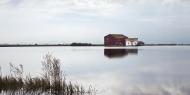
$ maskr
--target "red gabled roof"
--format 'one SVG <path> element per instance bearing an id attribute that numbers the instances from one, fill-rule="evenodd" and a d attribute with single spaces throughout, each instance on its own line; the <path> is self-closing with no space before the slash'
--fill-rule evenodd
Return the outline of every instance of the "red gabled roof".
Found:
<path id="1" fill-rule="evenodd" d="M 128 37 L 122 34 L 109 34 L 106 36 L 105 37 L 111 36 L 115 38 L 128 38 Z"/>

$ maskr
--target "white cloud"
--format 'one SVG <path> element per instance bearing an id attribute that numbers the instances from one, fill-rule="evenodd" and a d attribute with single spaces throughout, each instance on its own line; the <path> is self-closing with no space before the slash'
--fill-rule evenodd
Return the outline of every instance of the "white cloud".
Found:
<path id="1" fill-rule="evenodd" d="M 0 3 L 3 6 L 7 6 L 11 7 L 15 10 L 21 10 L 27 12 L 32 12 L 34 11 L 38 13 L 45 13 L 49 15 L 64 14 L 70 13 L 71 14 L 88 15 L 107 15 L 111 14 L 112 15 L 116 12 L 117 12 L 120 7 L 122 7 L 122 3 L 114 0 L 2 0 Z"/>
<path id="2" fill-rule="evenodd" d="M 1 33 L 5 33 L 6 37 L 0 37 L 0 38 L 4 38 L 5 41 L 11 31 L 19 32 L 21 35 L 27 31 L 46 31 L 51 36 L 52 34 L 56 35 L 51 31 L 56 30 L 58 34 L 63 31 L 67 37 L 62 37 L 58 38 L 69 39 L 68 37 L 75 36 L 68 31 L 76 32 L 75 37 L 79 37 L 78 40 L 83 37 L 84 34 L 88 34 L 95 33 L 100 36 L 93 37 L 95 41 L 97 37 L 105 36 L 104 35 L 111 32 L 118 33 L 123 33 L 129 35 L 135 35 L 140 33 L 138 32 L 144 32 L 140 34 L 154 34 L 158 32 L 158 30 L 165 31 L 179 32 L 176 29 L 176 27 L 185 31 L 189 30 L 190 8 L 190 0 L 0 0 L 0 25 L 2 26 L 0 29 Z M 143 39 L 150 37 L 152 36 L 143 35 Z M 18 34 L 14 34 L 18 36 L 10 36 L 12 37 L 19 38 Z M 43 36 L 45 33 L 41 35 L 36 33 L 39 37 Z M 149 26 L 155 27 L 151 29 Z M 89 27 L 87 28 L 81 28 L 79 27 Z M 35 33 L 31 33 L 32 36 Z M 4 34 L 0 35 L 0 36 L 4 36 Z"/>
<path id="3" fill-rule="evenodd" d="M 9 6 L 10 9 L 10 7 L 15 11 L 19 11 L 23 13 L 32 14 L 53 16 L 69 14 L 79 15 L 90 16 L 112 16 L 117 15 L 122 12 L 126 12 L 134 10 L 135 11 L 139 12 L 138 10 L 144 11 L 147 10 L 152 10 L 148 8 L 153 8 L 154 10 L 157 6 L 157 8 L 166 7 L 176 7 L 176 5 L 180 6 L 184 6 L 189 4 L 189 1 L 187 0 L 0 0 L 0 4 L 1 6 Z M 4 7 L 4 10 L 6 10 Z"/>

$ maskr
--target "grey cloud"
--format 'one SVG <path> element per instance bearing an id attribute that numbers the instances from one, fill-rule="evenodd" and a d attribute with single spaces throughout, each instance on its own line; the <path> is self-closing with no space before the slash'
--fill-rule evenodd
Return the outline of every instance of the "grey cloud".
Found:
<path id="1" fill-rule="evenodd" d="M 175 5 L 174 8 L 176 5 L 181 6 L 185 6 L 190 4 L 189 0 L 55 0 L 57 1 L 53 0 L 2 0 L 1 2 L 0 0 L 0 4 L 7 4 L 7 2 L 15 7 L 12 8 L 18 7 L 25 8 L 26 11 L 34 11 L 34 10 L 38 12 L 51 13 L 60 14 L 60 13 L 64 14 L 64 13 L 81 14 L 87 15 L 96 14 L 100 15 L 103 14 L 110 15 L 115 14 L 115 12 L 124 10 L 128 11 L 128 8 L 135 9 L 142 9 L 148 10 L 144 8 L 152 8 L 148 6 L 157 7 L 165 7 L 163 6 L 169 7 L 173 7 L 173 5 Z"/>
<path id="2" fill-rule="evenodd" d="M 21 4 L 23 0 L 10 0 L 10 2 L 8 2 L 14 6 L 16 6 L 20 4 L 20 2 Z"/>
<path id="3" fill-rule="evenodd" d="M 11 30 L 7 27 L 15 27 L 15 31 L 24 31 L 24 28 L 17 28 L 21 25 L 31 27 L 35 25 L 38 26 L 43 25 L 47 23 L 49 27 L 52 24 L 62 24 L 66 25 L 75 26 L 75 27 L 79 25 L 87 19 L 90 24 L 84 23 L 89 27 L 90 25 L 94 27 L 99 29 L 97 31 L 103 32 L 98 34 L 101 36 L 112 31 L 119 31 L 123 33 L 127 31 L 132 31 L 126 34 L 139 34 L 136 32 L 143 32 L 142 38 L 151 41 L 153 41 L 151 37 L 155 37 L 156 38 L 154 34 L 160 32 L 161 37 L 164 34 L 169 34 L 164 38 L 169 38 L 171 33 L 177 32 L 176 37 L 180 30 L 180 32 L 188 31 L 190 26 L 189 27 L 190 11 L 190 0 L 0 0 L 0 25 L 6 26 L 0 29 L 6 32 Z M 38 27 L 37 31 L 41 29 L 47 31 L 45 28 Z M 59 31 L 63 31 L 62 28 L 60 25 Z M 88 29 L 84 31 L 90 31 L 95 29 Z M 185 36 L 185 41 L 190 37 Z M 82 29 L 80 30 L 72 30 L 75 31 L 83 31 Z M 94 26 L 91 22 L 96 23 Z M 111 26 L 113 26 L 112 28 L 106 29 Z M 66 31 L 71 31 L 71 28 Z M 160 40 L 159 36 L 157 39 Z M 52 31 L 54 30 L 52 27 Z M 35 23 L 40 22 L 42 23 Z"/>

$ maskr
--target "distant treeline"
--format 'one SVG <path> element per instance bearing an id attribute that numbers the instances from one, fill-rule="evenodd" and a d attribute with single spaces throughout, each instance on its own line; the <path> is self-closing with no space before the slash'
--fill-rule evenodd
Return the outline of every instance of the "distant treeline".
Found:
<path id="1" fill-rule="evenodd" d="M 145 46 L 190 46 L 190 44 L 145 44 Z"/>
<path id="2" fill-rule="evenodd" d="M 84 43 L 79 43 L 73 42 L 75 43 L 67 44 L 0 44 L 0 47 L 37 47 L 40 46 L 38 47 L 45 46 L 105 46 L 102 44 L 98 44 Z"/>
<path id="3" fill-rule="evenodd" d="M 74 43 L 66 44 L 0 44 L 0 47 L 42 47 L 45 46 L 43 47 L 48 46 L 104 46 L 104 44 L 97 44 L 87 43 L 73 42 Z M 152 43 L 154 44 L 150 43 L 152 44 L 146 44 L 142 41 L 138 41 L 137 45 L 135 46 L 190 46 L 190 44 L 179 44 L 175 43 L 165 44 L 158 44 Z"/>
<path id="4" fill-rule="evenodd" d="M 70 46 L 92 46 L 92 44 L 90 43 L 71 43 Z"/>

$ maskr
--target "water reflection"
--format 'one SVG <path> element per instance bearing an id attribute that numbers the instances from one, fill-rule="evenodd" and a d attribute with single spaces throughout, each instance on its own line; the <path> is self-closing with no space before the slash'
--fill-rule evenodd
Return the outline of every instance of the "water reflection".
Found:
<path id="1" fill-rule="evenodd" d="M 9 69 L 9 67 L 5 65 L 10 62 L 19 63 L 23 63 L 24 66 L 26 66 L 26 71 L 32 74 L 36 74 L 36 70 L 40 72 L 42 67 L 38 65 L 41 61 L 41 57 L 40 55 L 45 53 L 48 51 L 52 51 L 54 55 L 61 58 L 63 62 L 63 70 L 67 71 L 66 73 L 69 75 L 68 80 L 79 83 L 85 87 L 88 91 L 88 86 L 91 85 L 97 90 L 97 95 L 190 95 L 190 63 L 190 48 L 185 46 L 174 46 L 150 47 L 144 46 L 146 47 L 138 47 L 138 49 L 115 48 L 95 47 L 59 47 L 27 48 L 0 48 L 0 54 L 1 58 L 0 61 L 2 67 Z M 0 95 L 14 95 L 11 93 L 5 92 L 1 91 Z M 51 93 L 45 92 L 40 95 L 51 95 Z M 19 95 L 32 95 L 27 93 L 25 94 L 16 94 Z M 117 58 L 116 60 L 112 60 L 111 58 Z M 28 54 L 30 56 L 24 56 Z M 7 69 L 1 69 L 5 71 Z M 9 75 L 9 70 L 7 70 L 7 71 Z M 23 60 L 23 58 L 26 59 L 28 60 Z M 66 95 L 65 93 L 61 95 Z M 13 58 L 14 60 L 10 59 Z"/>
<path id="2" fill-rule="evenodd" d="M 136 48 L 134 49 L 104 49 L 104 56 L 108 57 L 109 58 L 122 58 L 128 55 L 132 55 L 130 54 L 137 55 L 138 53 L 138 49 Z"/>

